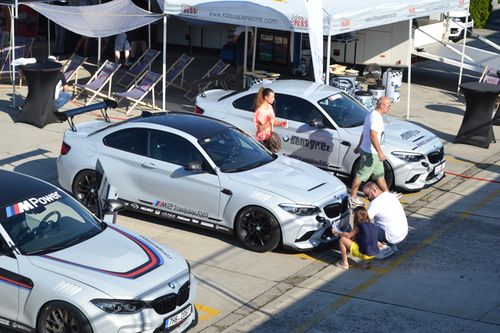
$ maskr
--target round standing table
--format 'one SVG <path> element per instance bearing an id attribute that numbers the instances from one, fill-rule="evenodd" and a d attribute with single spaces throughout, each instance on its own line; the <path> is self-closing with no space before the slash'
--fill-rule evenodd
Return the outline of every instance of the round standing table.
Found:
<path id="1" fill-rule="evenodd" d="M 42 61 L 20 67 L 26 79 L 28 90 L 28 94 L 24 104 L 16 122 L 28 123 L 41 128 L 50 123 L 60 122 L 53 112 L 57 112 L 54 100 L 54 94 L 58 81 L 58 75 L 62 66 L 58 63 L 50 61 Z"/>
<path id="2" fill-rule="evenodd" d="M 453 143 L 461 143 L 473 145 L 485 148 L 489 148 L 490 143 L 495 141 L 492 125 L 492 114 L 496 99 L 500 91 L 500 86 L 498 86 L 483 82 L 468 82 L 460 85 L 462 91 L 465 97 L 466 103 L 466 108 L 461 126 Z"/>

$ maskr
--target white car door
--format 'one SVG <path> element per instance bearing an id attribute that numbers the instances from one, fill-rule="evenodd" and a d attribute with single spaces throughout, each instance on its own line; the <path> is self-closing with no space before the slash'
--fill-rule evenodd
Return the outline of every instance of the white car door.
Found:
<path id="1" fill-rule="evenodd" d="M 279 134 L 282 139 L 282 153 L 291 157 L 299 159 L 322 168 L 337 168 L 340 163 L 339 158 L 340 140 L 338 132 L 334 129 L 326 118 L 318 108 L 308 101 L 298 97 L 281 93 L 276 95 L 275 108 L 276 117 L 279 119 L 284 119 L 288 120 L 288 128 L 275 127 L 275 131 Z"/>
<path id="2" fill-rule="evenodd" d="M 127 128 L 112 133 L 104 137 L 103 140 L 105 147 L 99 154 L 99 160 L 109 183 L 115 188 L 120 198 L 132 201 L 137 201 L 137 195 L 140 190 L 140 182 L 138 173 L 141 171 L 140 160 L 140 156 L 147 156 L 147 130 L 142 128 Z"/>
<path id="3" fill-rule="evenodd" d="M 0 235 L 0 293 L 1 297 L 0 306 L 0 324 L 9 326 L 12 321 L 16 321 L 18 316 L 19 292 L 30 292 L 26 287 L 25 289 L 23 283 L 19 276 L 17 259 L 16 258 L 7 247 L 7 243 L 2 235 Z"/>
<path id="4" fill-rule="evenodd" d="M 166 216 L 186 222 L 199 223 L 203 220 L 218 223 L 220 219 L 219 205 L 221 190 L 218 176 L 205 167 L 203 171 L 193 171 L 184 169 L 191 162 L 197 162 L 206 167 L 205 160 L 197 148 L 186 139 L 176 134 L 155 130 L 150 130 L 149 147 L 149 156 L 141 158 L 140 165 L 141 165 L 140 178 L 142 191 L 142 202 L 149 204 L 162 211 L 168 211 L 171 215 Z"/>

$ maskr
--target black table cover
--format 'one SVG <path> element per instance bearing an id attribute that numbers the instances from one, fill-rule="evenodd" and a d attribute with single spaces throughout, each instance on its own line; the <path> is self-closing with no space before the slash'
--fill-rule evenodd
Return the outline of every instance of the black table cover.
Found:
<path id="1" fill-rule="evenodd" d="M 492 123 L 494 125 L 500 125 L 500 104 L 499 104 L 496 112 L 493 118 Z"/>
<path id="2" fill-rule="evenodd" d="M 500 91 L 500 86 L 493 85 L 488 83 L 480 82 L 467 82 L 460 85 L 466 100 L 466 109 L 462 123 L 454 142 L 468 144 L 478 146 L 484 148 L 489 148 L 490 143 L 495 140 L 492 124 L 492 114 L 496 99 Z"/>
<path id="3" fill-rule="evenodd" d="M 61 69 L 61 64 L 50 61 L 42 61 L 20 67 L 26 79 L 28 87 L 28 94 L 23 107 L 16 121 L 30 124 L 42 128 L 46 125 L 51 123 L 60 122 L 53 112 L 58 112 L 55 106 L 54 95 L 55 89 L 58 82 L 58 74 Z"/>

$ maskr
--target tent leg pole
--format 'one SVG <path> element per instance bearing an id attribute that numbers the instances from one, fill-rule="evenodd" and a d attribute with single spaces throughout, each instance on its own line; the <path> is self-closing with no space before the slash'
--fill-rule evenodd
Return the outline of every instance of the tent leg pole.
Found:
<path id="1" fill-rule="evenodd" d="M 248 26 L 245 25 L 245 34 L 244 55 L 243 74 L 243 79 L 242 77 L 243 83 L 243 88 L 246 88 L 246 79 L 245 81 L 247 70 L 247 64 L 248 46 Z"/>
<path id="2" fill-rule="evenodd" d="M 457 98 L 459 97 L 461 81 L 462 81 L 463 67 L 465 54 L 465 50 L 467 34 L 467 30 L 468 20 L 469 14 L 466 15 L 465 25 L 463 30 L 464 32 L 462 47 L 461 63 L 460 67 L 459 78 L 457 88 Z M 467 7 L 466 9 L 467 13 L 469 13 L 469 8 Z"/>
<path id="3" fill-rule="evenodd" d="M 11 64 L 15 59 L 15 25 L 14 20 L 17 16 L 18 5 L 16 0 L 14 9 L 14 5 L 11 9 L 11 22 L 10 20 L 11 28 L 11 36 L 10 40 L 11 44 Z M 16 110 L 16 94 L 15 73 L 15 67 L 10 64 L 8 69 L 12 71 L 12 87 L 13 91 L 12 104 L 13 109 Z"/>
<path id="4" fill-rule="evenodd" d="M 255 71 L 256 54 L 257 36 L 257 27 L 255 27 L 253 39 L 253 43 L 252 62 L 252 71 Z"/>
<path id="5" fill-rule="evenodd" d="M 163 77 L 162 80 L 162 111 L 166 111 L 166 61 L 167 61 L 166 57 L 167 29 L 167 16 L 165 15 L 163 19 L 163 44 L 162 49 L 163 47 L 162 72 Z"/>
<path id="6" fill-rule="evenodd" d="M 406 119 L 410 119 L 410 108 L 411 102 L 410 104 L 411 94 L 411 77 L 412 67 L 411 60 L 412 40 L 413 42 L 412 35 L 412 30 L 413 20 L 414 19 L 410 18 L 409 23 L 409 30 L 408 45 L 407 56 L 408 70 L 407 91 L 407 106 Z"/>
<path id="7" fill-rule="evenodd" d="M 329 27 L 327 43 L 327 53 L 326 58 L 325 77 L 325 84 L 328 85 L 329 85 L 329 69 L 330 65 L 331 49 L 331 39 L 332 35 L 331 34 L 332 16 L 330 16 L 329 19 Z"/>

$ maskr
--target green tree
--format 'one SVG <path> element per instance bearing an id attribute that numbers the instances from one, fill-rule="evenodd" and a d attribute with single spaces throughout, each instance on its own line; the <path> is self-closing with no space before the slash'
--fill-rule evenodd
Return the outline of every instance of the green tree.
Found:
<path id="1" fill-rule="evenodd" d="M 470 0 L 470 7 L 469 11 L 474 21 L 474 28 L 484 28 L 486 25 L 491 14 L 492 8 L 491 0 Z"/>

